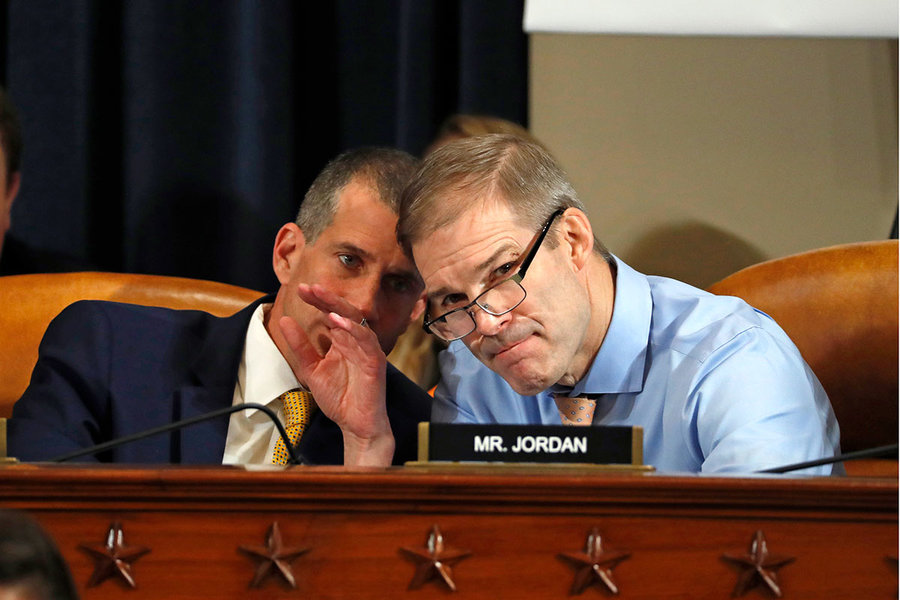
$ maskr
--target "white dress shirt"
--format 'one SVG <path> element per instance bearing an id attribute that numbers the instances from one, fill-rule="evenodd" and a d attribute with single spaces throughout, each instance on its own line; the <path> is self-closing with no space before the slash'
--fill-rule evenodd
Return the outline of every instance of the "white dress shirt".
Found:
<path id="1" fill-rule="evenodd" d="M 289 365 L 269 335 L 264 324 L 264 318 L 273 305 L 265 304 L 257 307 L 250 320 L 233 397 L 233 405 L 249 402 L 265 405 L 275 412 L 281 422 L 285 421 L 282 403 L 276 400 L 282 393 L 297 388 L 302 388 Z M 275 443 L 279 435 L 270 418 L 260 410 L 247 410 L 232 413 L 229 422 L 222 464 L 270 464 Z"/>

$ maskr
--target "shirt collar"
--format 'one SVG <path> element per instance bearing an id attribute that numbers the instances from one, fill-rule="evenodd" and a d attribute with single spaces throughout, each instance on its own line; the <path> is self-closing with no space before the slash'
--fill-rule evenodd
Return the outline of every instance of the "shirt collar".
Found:
<path id="1" fill-rule="evenodd" d="M 615 257 L 617 267 L 614 271 L 616 280 L 614 307 L 610 326 L 599 350 L 586 375 L 572 388 L 552 386 L 550 392 L 576 397 L 584 394 L 631 393 L 642 391 L 644 368 L 649 340 L 652 306 L 652 301 L 649 284 L 645 276 Z"/>
<path id="2" fill-rule="evenodd" d="M 244 402 L 254 402 L 267 405 L 283 393 L 301 386 L 287 361 L 280 352 L 266 329 L 264 319 L 272 304 L 258 306 L 252 317 L 248 328 L 243 360 L 246 368 L 246 374 L 244 390 Z"/>

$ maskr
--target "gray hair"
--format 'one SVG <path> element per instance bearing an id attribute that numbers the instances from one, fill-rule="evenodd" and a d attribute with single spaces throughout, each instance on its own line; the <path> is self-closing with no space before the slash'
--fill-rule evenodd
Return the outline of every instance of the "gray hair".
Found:
<path id="1" fill-rule="evenodd" d="M 410 249 L 412 245 L 452 222 L 474 204 L 495 199 L 503 200 L 513 212 L 522 228 L 537 229 L 556 209 L 573 207 L 586 212 L 567 176 L 546 149 L 539 144 L 514 135 L 494 134 L 453 141 L 439 148 L 425 158 L 418 172 L 404 192 L 399 213 L 398 237 L 404 247 Z M 595 238 L 594 250 L 609 261 L 611 257 L 603 245 Z M 545 242 L 554 248 L 557 241 L 550 235 Z"/>
<path id="2" fill-rule="evenodd" d="M 395 214 L 399 213 L 400 194 L 418 167 L 418 160 L 410 154 L 397 149 L 374 147 L 365 147 L 347 151 L 330 161 L 316 178 L 305 195 L 295 221 L 308 243 L 314 243 L 318 237 L 332 222 L 338 207 L 338 197 L 342 189 L 354 179 L 358 179 L 377 191 L 379 198 Z"/>

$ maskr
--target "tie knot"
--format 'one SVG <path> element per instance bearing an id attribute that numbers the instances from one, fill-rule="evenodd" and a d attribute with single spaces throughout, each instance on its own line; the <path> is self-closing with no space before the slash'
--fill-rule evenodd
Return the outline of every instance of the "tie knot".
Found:
<path id="1" fill-rule="evenodd" d="M 585 397 L 571 397 L 560 395 L 553 396 L 563 425 L 587 426 L 591 425 L 596 404 L 596 400 Z"/>
<path id="2" fill-rule="evenodd" d="M 279 397 L 282 401 L 285 415 L 286 426 L 289 427 L 302 424 L 306 425 L 309 421 L 312 403 L 312 395 L 308 392 L 299 389 L 295 389 L 284 393 Z"/>

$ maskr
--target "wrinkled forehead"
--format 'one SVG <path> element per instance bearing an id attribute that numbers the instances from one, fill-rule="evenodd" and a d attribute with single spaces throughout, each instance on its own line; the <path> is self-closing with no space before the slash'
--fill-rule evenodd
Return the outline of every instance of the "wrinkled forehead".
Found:
<path id="1" fill-rule="evenodd" d="M 498 261 L 504 261 L 520 253 L 530 240 L 533 232 L 520 224 L 518 219 L 505 204 L 492 203 L 470 208 L 412 245 L 413 257 L 426 286 L 426 291 L 429 296 L 450 290 L 457 291 L 485 279 L 485 273 L 490 271 Z"/>
<path id="2" fill-rule="evenodd" d="M 501 214 L 506 218 L 517 221 L 519 225 L 530 229 L 532 217 L 526 209 L 507 199 L 503 193 L 495 186 L 466 186 L 461 184 L 446 188 L 431 198 L 424 208 L 427 214 L 415 243 L 425 240 L 441 229 L 456 227 L 462 222 L 465 228 L 476 225 L 487 215 Z"/>

